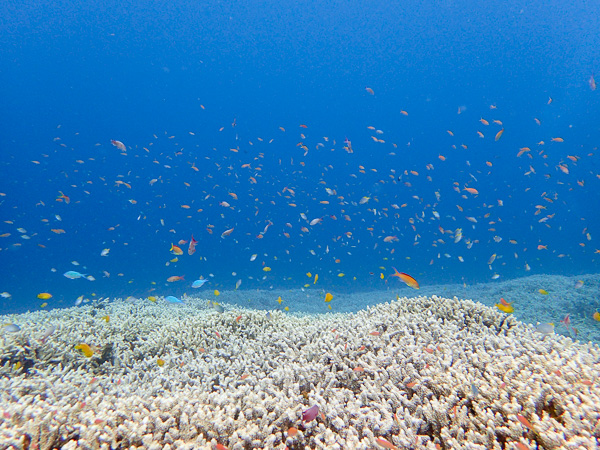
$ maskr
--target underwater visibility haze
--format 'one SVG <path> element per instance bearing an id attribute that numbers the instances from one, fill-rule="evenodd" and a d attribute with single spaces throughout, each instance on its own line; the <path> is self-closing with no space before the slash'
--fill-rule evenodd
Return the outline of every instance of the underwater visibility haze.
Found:
<path id="1" fill-rule="evenodd" d="M 40 308 L 39 293 L 51 293 L 46 308 L 71 306 L 78 298 L 192 294 L 191 283 L 202 276 L 211 280 L 203 289 L 249 289 L 273 288 L 356 291 L 403 288 L 403 281 L 390 277 L 394 267 L 427 285 L 488 283 L 539 274 L 575 276 L 597 272 L 600 169 L 597 158 L 599 101 L 594 78 L 599 62 L 598 7 L 579 2 L 572 5 L 556 0 L 542 6 L 516 1 L 487 5 L 467 1 L 438 3 L 288 2 L 253 4 L 177 2 L 163 6 L 110 2 L 9 2 L 3 6 L 2 49 L 6 63 L 0 74 L 3 95 L 2 172 L 2 310 L 7 313 Z M 599 306 L 597 283 L 590 295 L 587 317 Z M 94 277 L 95 281 L 63 277 L 69 269 Z M 186 242 L 193 236 L 198 242 L 194 255 L 188 255 Z M 185 254 L 173 255 L 170 244 L 180 245 Z"/>
<path id="2" fill-rule="evenodd" d="M 0 124 L 0 339 L 0 448 L 77 448 L 278 449 L 458 448 L 597 448 L 600 444 L 600 125 L 600 3 L 567 0 L 482 2 L 463 0 L 380 2 L 349 1 L 173 2 L 9 0 L 0 4 Z"/>

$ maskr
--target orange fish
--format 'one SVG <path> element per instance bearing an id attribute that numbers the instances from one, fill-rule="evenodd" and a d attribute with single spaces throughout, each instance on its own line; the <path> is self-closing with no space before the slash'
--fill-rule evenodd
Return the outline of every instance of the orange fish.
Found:
<path id="1" fill-rule="evenodd" d="M 390 276 L 395 276 L 397 277 L 410 287 L 414 288 L 415 289 L 419 289 L 419 285 L 417 281 L 414 278 L 407 274 L 398 272 L 396 268 L 392 267 L 395 273 Z"/>
<path id="2" fill-rule="evenodd" d="M 380 446 L 387 449 L 391 449 L 394 450 L 398 448 L 398 447 L 394 445 L 385 439 L 380 437 L 376 439 L 376 443 Z"/>
<path id="3" fill-rule="evenodd" d="M 559 137 L 555 137 L 557 138 L 551 138 L 551 141 L 556 142 L 564 142 L 564 139 Z"/>
<path id="4" fill-rule="evenodd" d="M 466 187 L 467 188 L 462 189 L 470 193 L 471 194 L 476 195 L 478 194 L 478 190 L 474 188 L 470 188 Z"/>
<path id="5" fill-rule="evenodd" d="M 184 280 L 184 276 L 172 276 L 166 279 L 168 280 L 166 281 L 171 282 L 180 281 Z"/>
<path id="6" fill-rule="evenodd" d="M 367 92 L 372 95 L 374 95 L 374 92 L 372 88 L 368 87 L 365 88 L 366 92 Z"/>
<path id="7" fill-rule="evenodd" d="M 529 421 L 528 419 L 527 419 L 523 416 L 519 414 L 516 415 L 516 416 L 520 423 L 529 429 L 532 429 L 532 425 Z"/>
<path id="8" fill-rule="evenodd" d="M 498 141 L 501 137 L 504 131 L 504 129 L 502 129 L 496 134 L 495 139 L 495 141 Z"/>
<path id="9" fill-rule="evenodd" d="M 181 248 L 173 244 L 171 244 L 170 252 L 171 252 L 175 255 L 183 255 L 183 252 Z"/>
<path id="10" fill-rule="evenodd" d="M 590 87 L 591 90 L 594 91 L 596 90 L 596 83 L 594 78 L 593 75 L 591 75 L 589 80 L 588 83 Z"/>
<path id="11" fill-rule="evenodd" d="M 70 202 L 70 197 L 66 196 L 62 191 L 59 191 L 60 195 L 57 197 L 56 201 L 63 201 L 67 204 L 71 203 Z"/>

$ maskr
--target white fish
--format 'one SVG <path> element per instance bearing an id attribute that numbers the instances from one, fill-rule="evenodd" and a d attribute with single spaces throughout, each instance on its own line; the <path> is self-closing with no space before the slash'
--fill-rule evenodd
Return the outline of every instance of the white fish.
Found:
<path id="1" fill-rule="evenodd" d="M 256 260 L 257 256 L 257 254 L 253 254 L 252 256 L 251 254 L 250 261 L 252 261 Z"/>
<path id="2" fill-rule="evenodd" d="M 236 283 L 235 288 L 236 290 L 241 286 L 242 282 L 242 281 L 240 278 Z"/>
<path id="3" fill-rule="evenodd" d="M 498 279 L 500 276 L 499 274 L 494 274 L 491 278 L 494 280 Z"/>
<path id="4" fill-rule="evenodd" d="M 548 335 L 554 334 L 554 324 L 552 323 L 539 323 L 536 325 L 536 329 L 535 331 L 540 333 L 545 336 Z"/>
<path id="5" fill-rule="evenodd" d="M 106 248 L 101 251 L 101 256 L 108 256 L 108 255 L 110 251 L 110 249 L 108 248 Z"/>
<path id="6" fill-rule="evenodd" d="M 11 296 L 11 294 L 7 292 L 2 292 L 0 295 L 3 298 L 10 298 Z"/>
<path id="7" fill-rule="evenodd" d="M 312 226 L 313 226 L 321 222 L 322 220 L 322 218 L 316 218 L 312 220 L 311 220 L 309 224 Z"/>
<path id="8" fill-rule="evenodd" d="M 370 199 L 370 197 L 363 196 L 359 201 L 359 204 L 362 205 L 367 203 Z"/>
<path id="9" fill-rule="evenodd" d="M 75 261 L 71 261 L 71 265 L 72 264 L 76 266 L 79 266 L 80 264 L 79 262 Z"/>
<path id="10" fill-rule="evenodd" d="M 84 299 L 84 296 L 82 295 L 78 297 L 75 302 L 75 306 L 80 306 Z"/>
<path id="11" fill-rule="evenodd" d="M 60 215 L 56 214 L 55 217 L 57 221 L 62 221 L 62 219 Z"/>
<path id="12" fill-rule="evenodd" d="M 495 253 L 493 254 L 492 254 L 487 263 L 489 265 L 491 265 L 495 260 L 497 255 Z"/>

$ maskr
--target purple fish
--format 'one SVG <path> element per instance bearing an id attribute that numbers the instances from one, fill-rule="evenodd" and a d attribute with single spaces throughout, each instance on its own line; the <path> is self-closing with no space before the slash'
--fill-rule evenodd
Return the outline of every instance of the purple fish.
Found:
<path id="1" fill-rule="evenodd" d="M 318 405 L 315 405 L 310 408 L 302 412 L 302 421 L 306 422 L 310 422 L 315 419 L 318 415 L 319 413 L 319 409 Z"/>

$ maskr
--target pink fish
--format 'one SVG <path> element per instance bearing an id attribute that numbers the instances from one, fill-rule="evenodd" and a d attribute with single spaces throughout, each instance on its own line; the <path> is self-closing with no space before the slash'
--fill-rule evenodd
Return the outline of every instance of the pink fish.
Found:
<path id="1" fill-rule="evenodd" d="M 198 241 L 194 239 L 193 235 L 192 233 L 191 239 L 189 243 L 188 252 L 189 255 L 193 255 L 194 254 L 196 250 L 195 248 L 198 242 Z"/>
<path id="2" fill-rule="evenodd" d="M 560 322 L 564 324 L 567 329 L 569 329 L 570 322 L 570 318 L 568 313 Z"/>
<path id="3" fill-rule="evenodd" d="M 315 419 L 318 415 L 319 413 L 319 409 L 318 405 L 315 405 L 310 408 L 302 412 L 302 421 L 306 422 L 310 422 Z"/>

